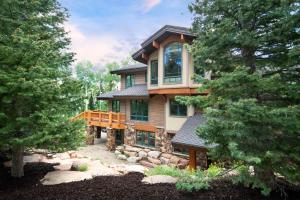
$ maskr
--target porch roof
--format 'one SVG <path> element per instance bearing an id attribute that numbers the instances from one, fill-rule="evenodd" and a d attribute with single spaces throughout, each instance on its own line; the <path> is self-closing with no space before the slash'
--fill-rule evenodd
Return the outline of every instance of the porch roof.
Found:
<path id="1" fill-rule="evenodd" d="M 146 84 L 138 84 L 140 85 L 135 85 L 133 86 L 120 91 L 115 91 L 102 94 L 97 97 L 98 100 L 105 100 L 117 98 L 126 97 L 148 97 L 149 95 L 148 91 L 147 86 Z"/>
<path id="2" fill-rule="evenodd" d="M 147 65 L 141 63 L 137 63 L 137 64 L 126 66 L 119 69 L 113 70 L 109 73 L 113 74 L 117 74 L 119 75 L 125 73 L 130 73 L 143 71 L 147 71 Z"/>
<path id="3" fill-rule="evenodd" d="M 187 121 L 183 124 L 181 128 L 176 134 L 172 140 L 171 139 L 172 144 L 176 144 L 189 146 L 199 148 L 210 148 L 216 146 L 214 145 L 209 145 L 205 144 L 205 140 L 201 138 L 197 135 L 197 128 L 206 122 L 201 114 L 196 114 L 196 115 L 188 117 Z"/>

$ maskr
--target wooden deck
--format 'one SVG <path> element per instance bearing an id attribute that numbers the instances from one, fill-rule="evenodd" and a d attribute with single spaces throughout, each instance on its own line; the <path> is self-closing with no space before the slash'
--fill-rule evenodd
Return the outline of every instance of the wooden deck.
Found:
<path id="1" fill-rule="evenodd" d="M 72 120 L 82 119 L 86 120 L 87 124 L 93 126 L 97 126 L 107 128 L 105 127 L 109 127 L 115 129 L 125 129 L 125 114 L 123 113 L 107 112 L 96 110 L 90 110 L 83 112 L 74 117 Z"/>

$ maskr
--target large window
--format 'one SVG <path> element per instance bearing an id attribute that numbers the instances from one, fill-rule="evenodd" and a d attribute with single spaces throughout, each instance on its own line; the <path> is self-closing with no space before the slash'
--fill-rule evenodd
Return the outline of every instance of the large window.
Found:
<path id="1" fill-rule="evenodd" d="M 113 100 L 112 103 L 112 111 L 115 112 L 120 112 L 120 101 L 118 100 Z"/>
<path id="2" fill-rule="evenodd" d="M 131 87 L 134 85 L 134 76 L 132 75 L 126 75 L 125 82 L 125 84 L 126 88 Z"/>
<path id="3" fill-rule="evenodd" d="M 136 144 L 149 147 L 155 147 L 155 134 L 151 132 L 143 131 L 136 131 Z"/>
<path id="4" fill-rule="evenodd" d="M 180 104 L 176 101 L 174 99 L 170 99 L 170 115 L 173 116 L 187 116 L 187 106 Z"/>
<path id="5" fill-rule="evenodd" d="M 131 100 L 131 120 L 137 120 L 144 121 L 148 121 L 148 102 L 144 100 Z"/>
<path id="6" fill-rule="evenodd" d="M 164 52 L 164 83 L 180 83 L 182 80 L 182 44 L 178 43 L 177 41 L 166 46 Z"/>
<path id="7" fill-rule="evenodd" d="M 151 84 L 154 85 L 158 84 L 158 60 L 152 60 L 151 63 L 151 69 L 150 67 L 151 73 Z"/>

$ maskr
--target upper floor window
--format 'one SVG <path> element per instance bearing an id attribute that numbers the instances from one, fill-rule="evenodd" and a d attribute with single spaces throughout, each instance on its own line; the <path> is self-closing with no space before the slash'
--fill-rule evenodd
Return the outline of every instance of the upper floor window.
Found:
<path id="1" fill-rule="evenodd" d="M 131 120 L 137 120 L 144 121 L 148 121 L 148 101 L 142 100 L 131 100 L 130 111 L 131 109 Z"/>
<path id="2" fill-rule="evenodd" d="M 120 112 L 120 100 L 113 100 L 112 103 L 112 111 L 115 112 Z"/>
<path id="3" fill-rule="evenodd" d="M 170 99 L 170 115 L 173 116 L 187 116 L 187 106 L 185 105 L 183 105 L 179 103 L 173 99 Z"/>
<path id="4" fill-rule="evenodd" d="M 175 42 L 166 46 L 164 52 L 164 82 L 167 83 L 180 83 L 182 80 L 182 48 L 183 50 L 182 44 L 178 43 L 180 42 Z"/>
<path id="5" fill-rule="evenodd" d="M 134 85 L 134 75 L 126 75 L 125 80 L 125 86 L 126 88 L 131 87 Z"/>
<path id="6" fill-rule="evenodd" d="M 158 84 L 158 60 L 152 60 L 151 63 L 151 69 L 150 67 L 151 75 L 151 84 L 153 85 Z"/>

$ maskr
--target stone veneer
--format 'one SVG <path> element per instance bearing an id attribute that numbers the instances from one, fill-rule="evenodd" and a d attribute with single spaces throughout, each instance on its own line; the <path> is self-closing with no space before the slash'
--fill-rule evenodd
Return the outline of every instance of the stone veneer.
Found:
<path id="1" fill-rule="evenodd" d="M 115 131 L 111 128 L 107 127 L 109 128 L 106 128 L 107 132 L 107 139 L 106 146 L 109 151 L 114 151 L 116 146 L 115 141 Z"/>

